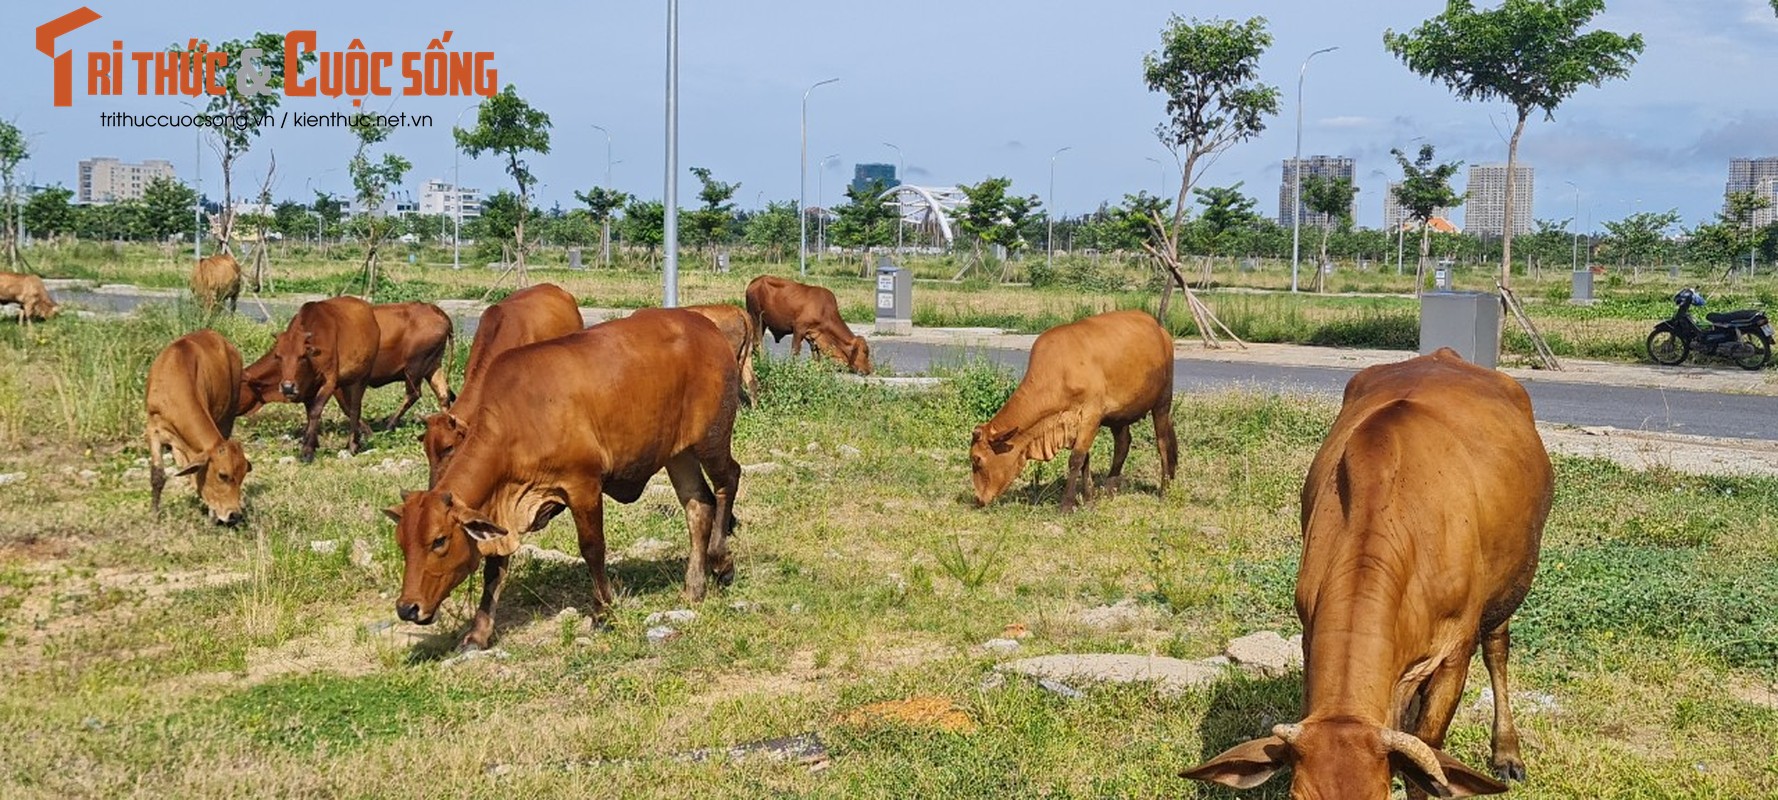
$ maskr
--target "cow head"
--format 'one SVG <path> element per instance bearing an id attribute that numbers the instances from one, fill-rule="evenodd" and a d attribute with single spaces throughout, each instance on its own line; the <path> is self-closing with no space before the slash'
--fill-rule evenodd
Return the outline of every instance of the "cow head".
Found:
<path id="1" fill-rule="evenodd" d="M 1465 797 L 1506 792 L 1507 786 L 1474 770 L 1410 734 L 1347 718 L 1274 726 L 1272 736 L 1239 744 L 1205 763 L 1180 774 L 1184 777 L 1240 789 L 1258 787 L 1284 766 L 1293 766 L 1292 800 L 1327 800 L 1389 797 L 1391 771 L 1398 771 L 1410 782 L 1435 797 Z"/>
<path id="2" fill-rule="evenodd" d="M 311 360 L 321 352 L 314 344 L 312 331 L 305 331 L 292 327 L 279 334 L 270 354 L 274 361 L 275 369 L 273 373 L 277 380 L 276 386 L 286 399 L 294 402 L 299 398 L 305 379 L 313 374 Z"/>
<path id="3" fill-rule="evenodd" d="M 509 539 L 506 530 L 451 495 L 450 491 L 434 490 L 404 493 L 402 504 L 385 509 L 385 514 L 397 522 L 396 538 L 405 560 L 403 587 L 396 604 L 397 616 L 404 620 L 424 625 L 433 622 L 438 606 L 475 568 L 483 555 L 506 555 L 500 546 Z"/>
<path id="4" fill-rule="evenodd" d="M 437 412 L 425 418 L 425 429 L 419 438 L 429 463 L 429 484 L 435 485 L 444 468 L 467 435 L 467 426 L 456 416 L 448 412 Z"/>
<path id="5" fill-rule="evenodd" d="M 31 308 L 24 309 L 24 313 L 30 314 L 37 319 L 46 321 L 55 317 L 59 312 L 59 306 L 46 294 L 41 294 Z"/>
<path id="6" fill-rule="evenodd" d="M 242 484 L 251 467 L 240 443 L 231 439 L 223 441 L 198 456 L 175 475 L 194 475 L 199 496 L 216 524 L 234 525 L 242 519 Z"/>
<path id="7" fill-rule="evenodd" d="M 868 344 L 863 337 L 854 337 L 851 344 L 846 348 L 846 362 L 849 369 L 858 375 L 869 375 L 873 373 L 873 368 Z"/>
<path id="8" fill-rule="evenodd" d="M 970 455 L 973 487 L 978 506 L 984 506 L 996 499 L 1017 477 L 1022 470 L 1026 459 L 1023 451 L 1014 447 L 1010 441 L 1019 431 L 1018 427 L 1002 430 L 996 428 L 991 422 L 979 426 L 973 431 Z"/>

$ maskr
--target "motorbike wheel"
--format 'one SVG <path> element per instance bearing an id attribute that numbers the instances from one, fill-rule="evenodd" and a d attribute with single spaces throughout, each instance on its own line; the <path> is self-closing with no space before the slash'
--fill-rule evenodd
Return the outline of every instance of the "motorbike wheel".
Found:
<path id="1" fill-rule="evenodd" d="M 1651 359 L 1658 364 L 1671 366 L 1679 364 L 1685 360 L 1689 354 L 1689 343 L 1671 331 L 1658 330 L 1651 333 L 1646 339 L 1646 349 Z"/>
<path id="2" fill-rule="evenodd" d="M 1752 332 L 1742 332 L 1740 341 L 1734 343 L 1734 362 L 1745 370 L 1757 370 L 1763 368 L 1771 359 L 1771 346 L 1762 336 Z"/>

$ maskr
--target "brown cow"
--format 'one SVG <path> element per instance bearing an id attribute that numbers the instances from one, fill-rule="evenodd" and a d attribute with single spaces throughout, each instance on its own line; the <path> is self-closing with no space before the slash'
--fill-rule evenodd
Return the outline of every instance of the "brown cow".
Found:
<path id="1" fill-rule="evenodd" d="M 284 331 L 279 334 L 270 353 L 279 390 L 287 401 L 304 403 L 308 415 L 301 452 L 303 462 L 312 461 L 317 444 L 321 414 L 330 398 L 336 400 L 351 429 L 350 450 L 358 453 L 368 428 L 362 421 L 362 402 L 377 356 L 380 334 L 371 304 L 356 297 L 344 296 L 303 304 Z"/>
<path id="2" fill-rule="evenodd" d="M 190 286 L 194 299 L 206 313 L 214 313 L 226 298 L 231 313 L 235 312 L 242 281 L 242 271 L 234 257 L 226 252 L 199 259 L 191 275 Z"/>
<path id="3" fill-rule="evenodd" d="M 728 304 L 686 305 L 685 310 L 698 313 L 711 320 L 728 339 L 733 347 L 740 370 L 742 383 L 750 407 L 757 402 L 758 387 L 753 365 L 753 356 L 758 344 L 757 338 L 759 334 L 749 313 L 744 308 Z"/>
<path id="4" fill-rule="evenodd" d="M 403 405 L 385 422 L 384 428 L 391 430 L 398 426 L 401 418 L 420 398 L 422 383 L 429 385 L 441 409 L 449 409 L 456 396 L 449 388 L 443 359 L 450 346 L 453 325 L 449 316 L 435 305 L 417 302 L 376 305 L 372 307 L 380 335 L 376 359 L 367 383 L 369 388 L 378 388 L 398 382 L 403 383 L 406 392 Z M 283 402 L 287 399 L 279 388 L 278 364 L 269 352 L 244 370 L 240 401 L 240 415 L 256 412 L 263 404 Z M 298 394 L 303 395 L 314 376 L 306 368 L 299 370 Z"/>
<path id="5" fill-rule="evenodd" d="M 482 600 L 462 647 L 485 648 L 492 633 L 494 608 L 520 534 L 539 529 L 563 509 L 571 512 L 594 585 L 595 607 L 614 602 L 605 567 L 604 495 L 626 504 L 638 500 L 651 477 L 665 466 L 687 515 L 691 545 L 685 592 L 695 601 L 705 596 L 707 572 L 726 583 L 734 567 L 727 545 L 740 470 L 730 451 L 740 375 L 727 341 L 706 318 L 682 310 L 650 309 L 569 335 L 507 352 L 490 366 L 483 380 L 500 389 L 485 396 L 471 423 L 473 429 L 432 489 L 409 493 L 386 513 L 398 522 L 396 538 L 405 556 L 404 582 L 395 608 L 400 619 L 428 625 L 445 597 L 486 557 Z"/>
<path id="6" fill-rule="evenodd" d="M 994 501 L 1019 474 L 1028 458 L 1047 461 L 1064 449 L 1071 451 L 1061 505 L 1063 512 L 1072 511 L 1077 487 L 1083 499 L 1091 499 L 1092 485 L 1089 464 L 1091 446 L 1100 426 L 1109 427 L 1114 437 L 1114 452 L 1106 487 L 1116 488 L 1131 443 L 1130 426 L 1145 415 L 1152 415 L 1161 459 L 1161 489 L 1173 478 L 1177 460 L 1177 445 L 1171 413 L 1174 362 L 1172 337 L 1149 315 L 1139 311 L 1117 311 L 1094 316 L 1047 330 L 1033 343 L 1024 379 L 994 418 L 974 430 L 970 451 L 973 484 L 978 506 Z"/>
<path id="7" fill-rule="evenodd" d="M 469 420 L 479 405 L 481 377 L 497 355 L 524 345 L 556 338 L 583 329 L 582 319 L 574 297 L 559 286 L 544 283 L 518 291 L 486 309 L 481 316 L 473 338 L 461 388 L 450 409 L 427 417 L 421 441 L 429 463 L 430 483 L 435 483 L 454 450 L 467 437 Z"/>
<path id="8" fill-rule="evenodd" d="M 839 314 L 837 300 L 831 291 L 823 287 L 806 285 L 775 276 L 761 275 L 749 283 L 745 295 L 746 308 L 755 321 L 755 341 L 762 341 L 766 331 L 771 331 L 775 341 L 782 341 L 787 334 L 793 334 L 792 354 L 800 355 L 802 343 L 808 340 L 811 348 L 846 366 L 856 374 L 867 375 L 873 372 L 868 344 L 863 338 L 854 336 Z"/>
<path id="9" fill-rule="evenodd" d="M 59 308 L 49 294 L 41 278 L 35 275 L 5 272 L 0 272 L 0 305 L 15 304 L 20 306 L 20 319 L 28 327 L 33 320 L 49 320 L 59 312 Z"/>
<path id="10" fill-rule="evenodd" d="M 152 361 L 146 383 L 146 436 L 149 453 L 153 512 L 159 513 L 166 476 L 163 468 L 163 448 L 171 446 L 178 475 L 192 474 L 200 498 L 217 524 L 235 524 L 242 514 L 242 481 L 251 468 L 240 443 L 230 439 L 236 414 L 237 388 L 241 383 L 242 357 L 234 345 L 214 331 L 201 330 L 175 340 Z"/>
<path id="11" fill-rule="evenodd" d="M 1303 549 L 1296 596 L 1306 655 L 1303 721 L 1274 727 L 1272 736 L 1239 745 L 1183 775 L 1243 789 L 1260 784 L 1283 765 L 1294 765 L 1292 797 L 1387 798 L 1392 770 L 1400 770 L 1415 791 L 1446 797 L 1498 793 L 1508 788 L 1440 751 L 1480 640 L 1494 695 L 1493 772 L 1514 781 L 1526 775 L 1508 702 L 1509 619 L 1531 587 L 1552 492 L 1552 466 L 1534 424 L 1530 398 L 1517 381 L 1467 363 L 1447 348 L 1428 356 L 1363 370 L 1349 382 L 1340 414 L 1312 464 L 1302 492 Z"/>

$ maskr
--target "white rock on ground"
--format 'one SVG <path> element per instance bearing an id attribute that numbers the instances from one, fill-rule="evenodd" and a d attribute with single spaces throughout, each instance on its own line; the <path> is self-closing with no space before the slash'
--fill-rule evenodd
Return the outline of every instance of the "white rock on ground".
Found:
<path id="1" fill-rule="evenodd" d="M 1006 655 L 1018 651 L 1021 645 L 1019 641 L 1009 638 L 995 638 L 987 641 L 982 645 L 983 649 L 991 653 Z"/>
<path id="2" fill-rule="evenodd" d="M 1548 693 L 1532 691 L 1512 692 L 1511 704 L 1513 712 L 1526 714 L 1549 713 L 1560 711 L 1560 705 L 1554 696 Z M 1477 699 L 1472 705 L 1475 710 L 1491 713 L 1493 708 L 1494 694 L 1491 687 L 1486 687 L 1481 690 Z"/>
<path id="3" fill-rule="evenodd" d="M 839 454 L 845 458 L 855 458 L 862 455 L 862 451 L 857 448 L 850 445 L 841 444 L 837 449 Z"/>
<path id="4" fill-rule="evenodd" d="M 662 625 L 650 628 L 646 632 L 645 637 L 650 644 L 657 645 L 668 643 L 682 636 L 681 632 L 669 626 Z"/>
<path id="5" fill-rule="evenodd" d="M 338 551 L 340 544 L 339 540 L 333 540 L 315 540 L 310 542 L 309 545 L 312 552 L 320 554 L 331 554 Z"/>
<path id="6" fill-rule="evenodd" d="M 1227 661 L 1222 659 L 1188 661 L 1168 657 L 1125 654 L 1058 654 L 1018 660 L 999 665 L 996 669 L 1072 686 L 1095 683 L 1151 683 L 1160 694 L 1176 694 L 1212 683 L 1226 671 Z"/>
<path id="7" fill-rule="evenodd" d="M 20 472 L 14 473 L 0 473 L 0 486 L 8 485 L 24 481 L 27 476 L 26 473 Z"/>
<path id="8" fill-rule="evenodd" d="M 769 461 L 756 464 L 744 465 L 742 467 L 743 474 L 756 475 L 763 475 L 775 473 L 782 469 L 782 465 L 778 463 Z"/>
<path id="9" fill-rule="evenodd" d="M 581 557 L 550 549 L 542 548 L 529 543 L 521 544 L 517 552 L 535 560 L 550 563 L 577 563 L 583 561 Z"/>
<path id="10" fill-rule="evenodd" d="M 651 627 L 666 624 L 676 624 L 680 625 L 687 624 L 697 619 L 698 615 L 695 611 L 688 609 L 676 609 L 651 613 L 645 620 L 645 624 Z"/>
<path id="11" fill-rule="evenodd" d="M 1076 621 L 1083 626 L 1103 631 L 1117 631 L 1130 629 L 1146 623 L 1151 615 L 1134 599 L 1126 598 L 1114 604 L 1082 610 L 1076 616 Z"/>
<path id="12" fill-rule="evenodd" d="M 1242 666 L 1264 675 L 1278 676 L 1302 667 L 1303 661 L 1300 637 L 1294 642 L 1283 637 L 1275 631 L 1266 630 L 1239 637 L 1228 642 L 1225 652 L 1229 659 Z"/>

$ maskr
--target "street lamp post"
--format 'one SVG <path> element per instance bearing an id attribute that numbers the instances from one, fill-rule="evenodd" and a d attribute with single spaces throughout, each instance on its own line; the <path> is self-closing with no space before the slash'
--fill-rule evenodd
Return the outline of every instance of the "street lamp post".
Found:
<path id="1" fill-rule="evenodd" d="M 1301 151 L 1302 133 L 1303 87 L 1307 66 L 1314 56 L 1339 49 L 1335 46 L 1313 51 L 1303 62 L 1299 71 L 1299 79 L 1297 95 L 1296 134 L 1295 156 L 1293 162 L 1293 206 L 1291 210 L 1293 226 L 1292 249 L 1292 274 L 1291 289 L 1293 293 L 1298 291 L 1298 279 L 1300 259 L 1300 234 L 1302 210 L 1301 189 Z"/>
<path id="2" fill-rule="evenodd" d="M 611 135 L 606 128 L 596 124 L 591 127 L 605 134 L 607 141 L 607 163 L 603 188 L 609 191 L 611 183 L 612 163 L 612 150 Z M 602 221 L 602 264 L 608 268 L 610 264 L 609 254 L 610 230 L 609 210 L 607 210 Z"/>
<path id="3" fill-rule="evenodd" d="M 896 174 L 897 185 L 905 182 L 905 157 L 901 149 L 897 145 L 887 142 L 882 142 L 885 146 L 894 149 L 898 155 L 898 170 Z M 903 244 L 903 216 L 899 192 L 896 199 L 897 211 L 897 243 L 896 252 L 900 254 Z"/>
<path id="4" fill-rule="evenodd" d="M 463 200 L 463 192 L 460 185 L 460 156 L 461 148 L 454 146 L 453 157 L 453 180 L 451 189 L 453 210 L 453 270 L 460 270 L 460 240 L 461 208 Z M 478 104 L 460 110 L 453 127 L 453 132 L 459 128 L 463 114 L 470 110 L 477 108 Z"/>
<path id="5" fill-rule="evenodd" d="M 1578 272 L 1578 250 L 1580 219 L 1580 202 L 1581 192 L 1580 188 L 1575 182 L 1565 180 L 1564 183 L 1575 189 L 1575 213 L 1574 222 L 1576 229 L 1574 233 L 1571 249 L 1571 272 Z"/>
<path id="6" fill-rule="evenodd" d="M 678 0 L 668 0 L 668 56 L 666 85 L 666 134 L 665 199 L 663 238 L 665 253 L 663 268 L 664 293 L 662 307 L 671 308 L 678 306 L 678 210 L 677 206 L 678 120 L 677 96 L 678 62 Z"/>
<path id="7" fill-rule="evenodd" d="M 1046 267 L 1053 270 L 1053 228 L 1055 209 L 1053 199 L 1055 171 L 1055 163 L 1060 154 L 1071 149 L 1071 146 L 1064 146 L 1053 152 L 1051 160 L 1047 203 L 1050 209 L 1047 214 L 1046 245 Z"/>
<path id="8" fill-rule="evenodd" d="M 818 200 L 817 207 L 821 215 L 818 225 L 818 238 L 817 261 L 822 260 L 826 245 L 825 234 L 827 214 L 824 203 L 824 181 L 825 165 L 831 161 L 840 158 L 839 154 L 831 154 L 818 161 Z"/>
<path id="9" fill-rule="evenodd" d="M 799 159 L 800 174 L 799 179 L 799 274 L 807 275 L 806 256 L 807 240 L 806 167 L 807 137 L 807 107 L 809 94 L 813 89 L 826 84 L 837 82 L 837 77 L 816 82 L 806 89 L 802 99 L 801 114 L 801 147 Z"/>
<path id="10" fill-rule="evenodd" d="M 203 205 L 202 192 L 201 148 L 203 127 L 197 125 L 194 130 L 194 167 L 197 196 L 194 205 L 194 259 L 202 260 L 201 245 L 202 210 Z M 193 110 L 194 116 L 200 111 L 191 103 L 186 101 L 179 101 Z"/>

